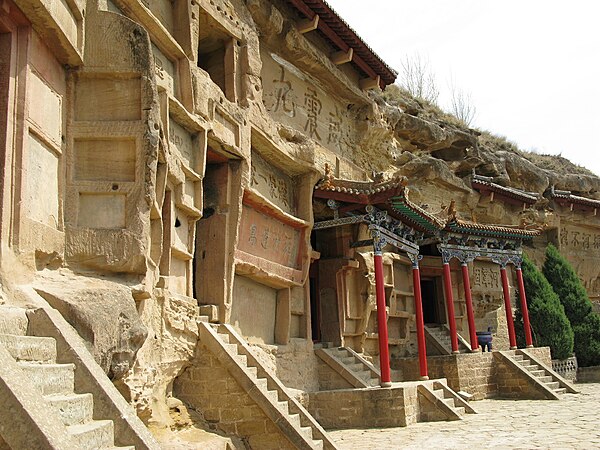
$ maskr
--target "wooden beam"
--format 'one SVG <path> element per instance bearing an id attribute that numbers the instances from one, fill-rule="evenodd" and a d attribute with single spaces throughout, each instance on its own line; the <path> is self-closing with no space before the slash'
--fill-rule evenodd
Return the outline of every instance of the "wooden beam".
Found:
<path id="1" fill-rule="evenodd" d="M 312 20 L 305 20 L 298 22 L 297 26 L 297 30 L 302 34 L 315 30 L 318 28 L 319 20 L 319 15 L 315 14 Z"/>
<path id="2" fill-rule="evenodd" d="M 341 51 L 335 52 L 337 53 L 332 54 L 331 59 L 334 64 L 339 65 L 340 65 L 351 62 L 353 57 L 354 52 L 354 48 L 349 48 L 347 52 Z"/>
<path id="3" fill-rule="evenodd" d="M 360 88 L 363 90 L 367 90 L 376 89 L 380 88 L 380 77 L 378 74 L 375 78 L 367 77 L 369 78 L 364 78 L 359 81 Z"/>

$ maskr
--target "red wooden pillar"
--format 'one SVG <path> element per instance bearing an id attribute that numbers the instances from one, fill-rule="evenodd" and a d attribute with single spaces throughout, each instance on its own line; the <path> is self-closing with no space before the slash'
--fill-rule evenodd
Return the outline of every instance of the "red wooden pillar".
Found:
<path id="1" fill-rule="evenodd" d="M 454 302 L 453 295 L 449 262 L 444 262 L 443 267 L 443 273 L 447 312 L 450 331 L 451 345 L 452 349 L 452 353 L 459 353 L 458 346 L 458 342 L 455 318 Z"/>
<path id="2" fill-rule="evenodd" d="M 378 331 L 380 366 L 381 377 L 380 382 L 380 387 L 387 387 L 391 386 L 391 377 L 388 338 L 386 306 L 382 254 L 381 250 L 375 249 L 374 257 L 376 292 Z"/>
<path id="3" fill-rule="evenodd" d="M 533 343 L 530 324 L 528 310 L 526 295 L 523 278 L 521 267 L 516 267 L 516 272 L 520 297 L 520 302 L 521 310 L 523 318 L 526 343 L 527 348 L 533 347 Z"/>
<path id="4" fill-rule="evenodd" d="M 506 315 L 509 337 L 510 349 L 515 349 L 517 348 L 515 331 L 510 298 L 508 279 L 505 266 L 501 266 L 500 270 L 501 274 L 502 283 Z"/>
<path id="5" fill-rule="evenodd" d="M 417 337 L 420 372 L 420 380 L 429 380 L 428 373 L 425 336 L 424 325 L 420 279 L 420 273 L 417 256 L 415 254 L 413 264 L 413 285 L 415 304 L 415 313 Z"/>
<path id="6" fill-rule="evenodd" d="M 471 348 L 472 351 L 477 351 L 479 347 L 474 319 L 471 288 L 470 283 L 468 267 L 467 262 L 463 262 L 461 266 L 462 270 L 463 281 L 466 305 Z"/>

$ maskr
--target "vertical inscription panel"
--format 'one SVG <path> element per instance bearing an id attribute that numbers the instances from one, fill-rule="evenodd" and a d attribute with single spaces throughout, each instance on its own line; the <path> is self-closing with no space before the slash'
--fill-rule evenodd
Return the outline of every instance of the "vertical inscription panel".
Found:
<path id="1" fill-rule="evenodd" d="M 172 149 L 176 149 L 186 165 L 193 170 L 196 170 L 196 158 L 192 136 L 181 126 L 171 118 L 169 120 L 169 141 Z"/>
<path id="2" fill-rule="evenodd" d="M 264 214 L 247 205 L 243 205 L 240 236 L 239 249 L 245 252 L 282 265 L 295 269 L 299 269 L 298 258 L 302 232 L 286 224 L 273 217 Z"/>
<path id="3" fill-rule="evenodd" d="M 279 169 L 270 164 L 266 161 L 256 152 L 252 152 L 251 171 L 250 186 L 283 210 L 295 216 L 296 211 L 294 195 L 294 183 L 292 178 Z"/>
<path id="4" fill-rule="evenodd" d="M 175 64 L 169 59 L 153 44 L 152 48 L 155 66 L 155 72 L 157 85 L 167 91 L 171 96 L 175 96 L 177 87 L 176 68 Z"/>
<path id="5" fill-rule="evenodd" d="M 29 104 L 33 106 L 29 108 L 29 119 L 49 138 L 59 147 L 61 146 L 62 128 L 62 97 L 53 90 L 34 72 L 30 72 L 28 91 Z"/>
<path id="6" fill-rule="evenodd" d="M 58 186 L 59 175 L 58 170 L 59 166 L 59 162 L 58 158 L 51 149 L 34 135 L 30 133 L 28 141 L 28 163 L 26 171 L 26 184 L 25 207 L 26 215 L 32 219 L 57 229 L 59 225 L 59 184 Z"/>

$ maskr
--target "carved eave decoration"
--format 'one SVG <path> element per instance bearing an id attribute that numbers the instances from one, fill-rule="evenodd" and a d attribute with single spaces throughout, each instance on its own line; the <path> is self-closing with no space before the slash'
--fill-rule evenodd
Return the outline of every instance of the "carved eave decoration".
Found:
<path id="1" fill-rule="evenodd" d="M 315 197 L 334 200 L 347 203 L 361 205 L 373 205 L 385 203 L 391 197 L 402 195 L 405 190 L 407 182 L 406 177 L 395 177 L 386 181 L 354 181 L 334 178 L 331 171 L 330 167 L 326 164 L 325 175 L 315 186 Z"/>
<path id="2" fill-rule="evenodd" d="M 583 212 L 592 212 L 595 217 L 597 214 L 597 210 L 600 209 L 600 200 L 592 199 L 580 196 L 574 195 L 569 191 L 557 190 L 553 185 L 549 192 L 549 198 L 553 200 L 560 205 L 569 207 L 572 211 L 576 209 Z"/>
<path id="3" fill-rule="evenodd" d="M 488 194 L 492 200 L 499 199 L 510 203 L 530 206 L 536 203 L 540 199 L 540 195 L 537 193 L 525 191 L 510 187 L 502 186 L 493 182 L 493 178 L 481 176 L 482 175 L 473 174 L 471 182 L 472 188 L 483 194 Z"/>
<path id="4" fill-rule="evenodd" d="M 393 83 L 397 76 L 397 72 L 388 66 L 357 34 L 324 0 L 287 0 L 300 14 L 305 19 L 298 27 L 300 32 L 317 31 L 325 40 L 329 42 L 336 52 L 333 56 L 333 60 L 337 64 L 348 62 L 352 64 L 358 71 L 366 76 L 365 80 L 371 81 L 381 88 Z M 366 89 L 374 86 L 364 84 Z"/>
<path id="5" fill-rule="evenodd" d="M 482 224 L 471 221 L 463 220 L 459 218 L 455 207 L 455 201 L 452 200 L 446 211 L 447 217 L 443 232 L 445 236 L 451 235 L 455 236 L 460 235 L 464 241 L 479 238 L 486 239 L 490 238 L 502 241 L 508 241 L 521 242 L 526 240 L 530 240 L 541 234 L 543 228 L 534 224 L 529 224 L 523 221 L 517 226 L 489 224 Z"/>

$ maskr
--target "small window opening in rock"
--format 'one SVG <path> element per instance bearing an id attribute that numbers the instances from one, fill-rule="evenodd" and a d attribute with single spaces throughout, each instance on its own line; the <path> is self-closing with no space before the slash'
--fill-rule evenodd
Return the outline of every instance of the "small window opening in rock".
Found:
<path id="1" fill-rule="evenodd" d="M 112 190 L 115 191 L 119 189 L 119 185 L 117 184 L 113 184 L 112 186 Z"/>
<path id="2" fill-rule="evenodd" d="M 176 218 L 174 227 L 177 228 L 181 226 L 181 223 L 179 219 L 177 218 Z"/>
<path id="3" fill-rule="evenodd" d="M 198 66 L 207 72 L 212 81 L 217 85 L 229 100 L 233 100 L 227 91 L 231 81 L 227 82 L 230 77 L 225 70 L 230 70 L 233 65 L 234 52 L 227 50 L 229 46 L 234 45 L 233 37 L 226 32 L 214 19 L 207 14 L 201 13 L 199 19 L 200 31 L 198 47 Z"/>

